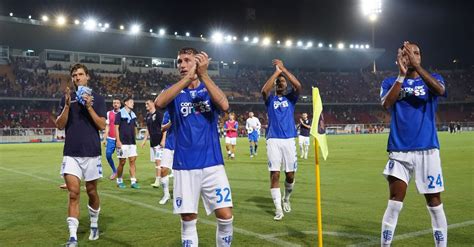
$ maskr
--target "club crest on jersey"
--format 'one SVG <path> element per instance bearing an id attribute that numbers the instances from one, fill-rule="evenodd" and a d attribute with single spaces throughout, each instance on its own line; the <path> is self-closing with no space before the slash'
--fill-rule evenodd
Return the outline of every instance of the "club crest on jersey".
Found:
<path id="1" fill-rule="evenodd" d="M 414 82 L 414 80 L 412 79 L 408 79 L 407 81 L 408 85 L 412 86 Z"/>
<path id="2" fill-rule="evenodd" d="M 180 111 L 183 116 L 186 117 L 191 114 L 199 114 L 212 111 L 211 110 L 211 107 L 208 99 L 207 101 L 191 102 L 181 102 L 180 107 Z"/>
<path id="3" fill-rule="evenodd" d="M 176 203 L 176 205 L 179 209 L 181 207 L 182 203 L 182 198 L 181 197 L 177 197 L 175 201 Z"/>

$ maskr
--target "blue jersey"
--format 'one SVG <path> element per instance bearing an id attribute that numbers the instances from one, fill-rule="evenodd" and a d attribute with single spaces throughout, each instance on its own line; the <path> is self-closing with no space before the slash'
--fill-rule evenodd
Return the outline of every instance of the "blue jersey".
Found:
<path id="1" fill-rule="evenodd" d="M 180 170 L 185 170 L 202 169 L 208 167 L 224 164 L 220 146 L 219 135 L 217 127 L 218 123 L 219 111 L 211 101 L 210 95 L 202 82 L 196 89 L 183 89 L 167 107 L 172 121 L 172 128 L 176 139 L 173 165 L 173 169 Z"/>
<path id="2" fill-rule="evenodd" d="M 268 139 L 273 138 L 280 139 L 284 139 L 293 138 L 297 136 L 297 131 L 295 126 L 294 115 L 295 105 L 297 101 L 299 96 L 296 92 L 292 90 L 291 92 L 281 97 L 271 94 L 265 102 L 267 108 L 268 118 L 268 127 L 266 137 Z"/>
<path id="3" fill-rule="evenodd" d="M 174 150 L 175 146 L 175 140 L 172 128 L 169 128 L 167 131 L 166 135 L 165 146 L 164 148 L 171 150 Z M 165 125 L 171 122 L 170 116 L 168 111 L 165 111 L 164 115 L 163 116 L 162 125 Z"/>
<path id="4" fill-rule="evenodd" d="M 427 86 L 420 77 L 413 79 L 405 79 L 403 83 L 398 99 L 390 109 L 391 116 L 390 133 L 388 141 L 387 151 L 405 151 L 426 150 L 435 148 L 439 149 L 439 143 L 436 130 L 435 118 L 437 109 L 437 96 L 431 92 Z M 394 76 L 386 79 L 382 82 L 380 98 L 383 98 L 388 92 L 397 79 Z M 432 74 L 432 76 L 444 85 L 444 80 L 439 74 Z M 446 97 L 446 90 L 443 96 Z"/>

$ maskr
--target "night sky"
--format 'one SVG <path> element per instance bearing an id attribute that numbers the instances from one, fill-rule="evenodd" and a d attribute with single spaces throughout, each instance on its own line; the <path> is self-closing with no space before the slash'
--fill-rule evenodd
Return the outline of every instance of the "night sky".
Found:
<path id="1" fill-rule="evenodd" d="M 1 0 L 0 5 L 0 14 L 6 16 L 12 11 L 15 16 L 27 18 L 30 13 L 37 20 L 44 12 L 50 16 L 64 12 L 70 21 L 77 18 L 84 19 L 89 16 L 94 16 L 101 22 L 108 22 L 116 29 L 120 24 L 129 25 L 134 22 L 141 24 L 143 30 L 165 28 L 168 33 L 178 32 L 182 34 L 188 31 L 196 37 L 202 34 L 209 37 L 212 31 L 217 29 L 234 34 L 241 38 L 246 35 L 251 36 L 270 36 L 274 41 L 278 39 L 283 41 L 287 39 L 328 43 L 344 42 L 347 46 L 351 43 L 371 43 L 372 24 L 361 13 L 358 0 L 344 0 L 320 1 L 313 0 L 271 1 L 256 0 L 212 1 L 208 0 L 184 1 L 107 0 L 103 1 L 77 0 Z M 393 63 L 397 48 L 405 39 L 417 42 L 422 49 L 423 63 L 426 67 L 441 68 L 453 68 L 453 59 L 459 61 L 457 67 L 468 67 L 474 64 L 474 1 L 440 0 L 383 0 L 382 14 L 378 18 L 375 29 L 375 47 L 386 49 L 386 53 L 378 60 L 381 69 L 394 69 Z"/>

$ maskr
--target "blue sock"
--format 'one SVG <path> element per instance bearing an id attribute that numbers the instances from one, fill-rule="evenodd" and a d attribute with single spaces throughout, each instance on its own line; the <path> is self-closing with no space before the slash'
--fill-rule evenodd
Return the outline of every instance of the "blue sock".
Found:
<path id="1" fill-rule="evenodd" d="M 251 144 L 250 147 L 250 154 L 253 155 L 253 148 Z"/>

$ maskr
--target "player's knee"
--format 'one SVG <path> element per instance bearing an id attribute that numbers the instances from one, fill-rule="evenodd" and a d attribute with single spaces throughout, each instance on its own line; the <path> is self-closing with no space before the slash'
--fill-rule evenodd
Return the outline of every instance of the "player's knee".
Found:
<path id="1" fill-rule="evenodd" d="M 215 210 L 216 219 L 217 218 L 224 220 L 228 220 L 232 218 L 233 216 L 232 212 L 232 208 L 228 207 L 229 208 L 222 208 Z"/>
<path id="2" fill-rule="evenodd" d="M 280 176 L 280 172 L 274 171 L 272 171 L 271 174 L 271 180 L 274 181 L 279 181 Z"/>
<path id="3" fill-rule="evenodd" d="M 294 181 L 294 173 L 287 173 L 286 176 L 286 182 L 289 183 L 293 183 Z"/>
<path id="4" fill-rule="evenodd" d="M 72 201 L 78 201 L 80 197 L 80 191 L 78 190 L 69 190 L 69 200 Z"/>
<path id="5" fill-rule="evenodd" d="M 425 198 L 428 206 L 430 207 L 434 207 L 438 206 L 442 203 L 441 200 L 440 193 L 435 193 L 437 194 L 425 194 Z"/>
<path id="6" fill-rule="evenodd" d="M 181 214 L 181 219 L 184 221 L 191 221 L 197 219 L 197 214 Z"/>

